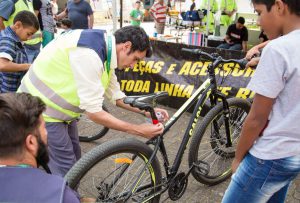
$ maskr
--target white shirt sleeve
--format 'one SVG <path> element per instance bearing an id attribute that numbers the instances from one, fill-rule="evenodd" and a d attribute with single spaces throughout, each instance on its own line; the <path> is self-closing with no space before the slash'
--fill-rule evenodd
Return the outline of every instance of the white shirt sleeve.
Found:
<path id="1" fill-rule="evenodd" d="M 112 103 L 116 104 L 115 101 L 123 98 L 127 96 L 120 90 L 120 85 L 115 74 L 115 69 L 112 69 L 111 72 L 112 72 L 111 74 L 110 83 L 105 93 L 106 96 Z"/>
<path id="2" fill-rule="evenodd" d="M 12 56 L 4 52 L 1 52 L 0 54 L 0 58 L 4 58 L 9 60 L 12 61 L 13 61 L 13 60 Z"/>
<path id="3" fill-rule="evenodd" d="M 73 71 L 78 91 L 77 92 L 80 102 L 79 107 L 84 110 L 91 113 L 101 112 L 104 98 L 104 93 L 113 103 L 118 99 L 124 98 L 126 95 L 120 90 L 120 86 L 118 82 L 113 68 L 109 86 L 106 91 L 104 88 L 101 81 L 101 77 L 104 70 L 102 61 L 95 51 L 89 48 L 77 47 L 76 49 L 70 50 L 69 55 L 70 64 Z"/>
<path id="4" fill-rule="evenodd" d="M 283 89 L 285 85 L 287 78 L 287 71 L 285 70 L 287 66 L 286 62 L 286 58 L 273 43 L 270 42 L 264 49 L 263 53 L 256 70 L 254 74 L 247 87 L 249 89 L 257 93 L 266 97 L 272 98 L 276 98 Z"/>
<path id="5" fill-rule="evenodd" d="M 95 113 L 101 111 L 103 103 L 105 90 L 101 82 L 101 74 L 103 70 L 103 64 L 100 58 L 94 50 L 88 48 L 78 47 L 77 48 L 69 51 L 69 57 L 70 65 L 73 71 L 77 87 L 77 93 L 80 100 L 80 104 L 79 107 L 84 110 L 91 113 Z"/>

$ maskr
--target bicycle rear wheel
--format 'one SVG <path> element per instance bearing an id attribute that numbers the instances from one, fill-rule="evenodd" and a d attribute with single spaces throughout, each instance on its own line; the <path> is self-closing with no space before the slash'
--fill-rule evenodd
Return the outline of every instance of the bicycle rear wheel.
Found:
<path id="1" fill-rule="evenodd" d="M 79 138 L 80 141 L 83 142 L 90 142 L 99 139 L 105 135 L 108 131 L 110 129 L 106 127 L 96 123 L 90 120 L 87 116 L 83 114 L 80 118 L 78 122 Z M 107 112 L 108 112 L 107 108 L 104 106 L 103 105 L 103 110 Z"/>
<path id="2" fill-rule="evenodd" d="M 243 123 L 250 109 L 250 103 L 243 99 L 232 98 L 227 100 L 229 107 L 229 121 L 230 135 L 232 144 L 231 148 L 226 146 L 227 139 L 226 138 L 226 129 L 225 125 L 223 103 L 220 103 L 210 110 L 201 123 L 197 125 L 192 138 L 189 153 L 189 165 L 197 164 L 193 171 L 192 169 L 192 174 L 196 180 L 204 184 L 211 185 L 217 184 L 225 180 L 231 176 L 231 164 L 235 155 L 236 148 L 240 135 Z"/>
<path id="3" fill-rule="evenodd" d="M 113 140 L 98 146 L 87 153 L 74 165 L 66 175 L 65 178 L 71 188 L 77 190 L 80 196 L 94 198 L 100 202 L 158 202 L 161 195 L 152 195 L 156 192 L 159 191 L 161 182 L 161 173 L 159 163 L 156 157 L 153 161 L 145 167 L 153 152 L 152 149 L 142 142 L 131 138 L 132 139 Z M 132 193 L 129 199 L 125 198 Z"/>

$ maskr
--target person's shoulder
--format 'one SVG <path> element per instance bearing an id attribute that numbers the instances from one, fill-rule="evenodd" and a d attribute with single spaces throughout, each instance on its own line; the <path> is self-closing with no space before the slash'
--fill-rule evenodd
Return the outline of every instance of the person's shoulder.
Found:
<path id="1" fill-rule="evenodd" d="M 0 1 L 0 5 L 13 5 L 17 2 L 14 0 L 4 0 L 6 1 L 2 0 L 4 1 Z"/>
<path id="2" fill-rule="evenodd" d="M 230 30 L 237 28 L 236 27 L 236 25 L 234 24 L 230 24 L 227 29 Z"/>
<path id="3" fill-rule="evenodd" d="M 267 46 L 276 48 L 281 49 L 284 47 L 289 47 L 294 44 L 299 42 L 300 32 L 300 30 L 295 30 L 285 35 L 279 37 L 275 39 L 270 41 Z"/>
<path id="4" fill-rule="evenodd" d="M 0 32 L 0 41 L 4 42 L 3 41 L 19 42 L 19 40 L 17 40 L 17 39 L 13 34 L 12 32 L 15 32 L 8 27 L 6 28 Z"/>

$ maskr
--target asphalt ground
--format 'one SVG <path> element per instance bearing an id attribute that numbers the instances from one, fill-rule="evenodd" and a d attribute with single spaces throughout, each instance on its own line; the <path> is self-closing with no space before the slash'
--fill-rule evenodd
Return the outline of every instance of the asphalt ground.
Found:
<path id="1" fill-rule="evenodd" d="M 200 203 L 214 203 L 221 202 L 222 198 L 227 187 L 230 181 L 230 179 L 224 182 L 214 186 L 207 186 L 197 182 L 190 174 L 187 188 L 183 196 L 175 202 Z M 178 150 L 178 148 L 181 142 L 187 125 L 190 118 L 190 113 L 184 113 L 180 119 L 174 124 L 170 130 L 165 136 L 164 142 L 165 142 L 167 153 L 170 159 L 170 163 L 173 163 L 174 158 Z M 96 141 L 91 142 L 87 143 L 82 142 L 81 145 L 83 154 L 87 152 L 96 146 L 102 144 L 107 141 L 118 138 L 124 138 L 135 137 L 141 140 L 146 141 L 145 139 L 136 136 L 121 132 L 110 129 L 107 134 L 103 137 Z M 145 118 L 138 114 L 130 112 L 114 106 L 111 104 L 106 104 L 111 114 L 123 120 L 133 123 L 141 123 L 145 122 Z M 291 184 L 286 201 L 287 202 L 292 203 L 296 203 L 300 202 L 300 179 L 299 177 Z M 188 146 L 180 167 L 180 171 L 186 172 L 188 167 L 187 155 L 189 147 Z M 173 202 L 169 198 L 166 191 L 161 198 L 161 202 Z M 167 109 L 171 117 L 175 113 L 176 109 L 174 109 L 167 107 L 162 107 Z M 91 131 L 97 130 L 96 124 L 94 127 L 91 127 L 87 130 Z M 80 133 L 83 129 L 79 129 Z"/>

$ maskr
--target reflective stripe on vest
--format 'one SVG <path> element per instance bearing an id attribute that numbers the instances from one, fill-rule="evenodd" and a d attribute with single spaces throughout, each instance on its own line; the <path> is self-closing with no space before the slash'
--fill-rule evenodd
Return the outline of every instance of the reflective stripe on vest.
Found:
<path id="1" fill-rule="evenodd" d="M 59 119 L 65 121 L 71 121 L 77 118 L 74 118 L 63 113 L 49 106 L 46 106 L 46 110 L 42 113 L 45 115 L 49 117 L 51 117 Z M 25 84 L 23 84 L 20 86 L 20 90 L 23 92 L 29 93 L 29 91 Z"/>
<path id="2" fill-rule="evenodd" d="M 41 98 L 47 106 L 47 110 L 44 114 L 44 118 L 46 122 L 53 122 L 70 121 L 75 119 L 84 111 L 79 108 L 80 100 L 77 93 L 78 89 L 77 85 L 69 59 L 69 51 L 74 49 L 77 47 L 83 47 L 90 48 L 96 51 L 102 61 L 106 61 L 106 45 L 104 35 L 99 33 L 101 31 L 89 31 L 73 30 L 73 31 L 60 36 L 47 45 L 39 55 L 23 79 L 20 88 L 21 91 L 25 91 L 33 95 Z M 107 75 L 103 77 L 99 76 L 103 78 L 102 84 L 107 83 L 108 87 L 111 71 L 105 67 L 102 75 Z M 95 36 L 99 44 L 95 44 Z M 29 90 L 25 90 L 26 87 Z"/>
<path id="3" fill-rule="evenodd" d="M 76 113 L 81 113 L 85 111 L 81 109 L 80 108 L 69 103 L 63 98 L 61 97 L 57 94 L 50 88 L 39 79 L 36 75 L 32 70 L 31 68 L 28 72 L 28 76 L 31 82 L 36 88 L 38 90 L 41 92 L 43 92 L 43 94 L 53 102 L 60 105 L 63 108 L 72 111 Z"/>
<path id="4" fill-rule="evenodd" d="M 26 11 L 30 11 L 30 12 L 34 13 L 34 11 L 33 7 L 32 2 L 27 1 L 27 0 L 18 0 L 14 5 L 15 9 L 14 13 L 11 14 L 8 20 L 3 22 L 4 26 L 7 27 L 13 25 L 13 23 L 14 19 L 18 12 L 26 10 Z M 30 40 L 25 41 L 26 44 L 33 45 L 38 43 L 42 41 L 42 34 L 40 30 L 38 30 L 32 37 Z M 25 1 L 28 3 L 26 5 Z"/>

